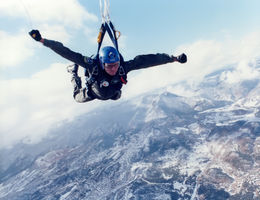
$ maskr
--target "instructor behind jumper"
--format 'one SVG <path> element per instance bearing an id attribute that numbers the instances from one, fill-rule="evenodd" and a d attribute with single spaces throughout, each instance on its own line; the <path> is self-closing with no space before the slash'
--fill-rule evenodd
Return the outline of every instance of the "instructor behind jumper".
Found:
<path id="1" fill-rule="evenodd" d="M 114 47 L 108 46 L 103 47 L 96 58 L 89 57 L 73 51 L 66 47 L 61 43 L 56 41 L 43 38 L 38 30 L 33 30 L 29 33 L 34 40 L 41 42 L 44 46 L 48 47 L 61 56 L 71 61 L 76 64 L 68 66 L 68 72 L 72 74 L 72 82 L 74 87 L 73 96 L 76 101 L 80 103 L 87 102 L 95 99 L 104 100 L 118 100 L 121 96 L 121 89 L 123 85 L 127 83 L 127 74 L 131 71 L 155 66 L 173 62 L 185 63 L 187 60 L 186 54 L 182 54 L 176 57 L 172 55 L 164 54 L 156 54 L 140 55 L 129 61 L 124 61 L 122 55 Z M 89 77 L 87 82 L 86 87 L 82 87 L 82 83 L 81 79 L 78 75 L 78 65 L 86 69 L 86 75 Z"/>

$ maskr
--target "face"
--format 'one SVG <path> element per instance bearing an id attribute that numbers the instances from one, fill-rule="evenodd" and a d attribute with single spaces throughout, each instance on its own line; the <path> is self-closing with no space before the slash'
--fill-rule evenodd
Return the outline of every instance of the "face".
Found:
<path id="1" fill-rule="evenodd" d="M 117 62 L 113 63 L 105 63 L 104 66 L 105 71 L 111 76 L 117 75 L 115 74 L 117 73 L 120 63 L 121 62 Z"/>

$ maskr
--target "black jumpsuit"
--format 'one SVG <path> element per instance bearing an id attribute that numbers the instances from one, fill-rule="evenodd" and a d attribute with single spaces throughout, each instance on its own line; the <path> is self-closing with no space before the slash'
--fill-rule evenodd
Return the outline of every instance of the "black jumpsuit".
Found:
<path id="1" fill-rule="evenodd" d="M 77 75 L 71 80 L 74 85 L 74 97 L 76 101 L 81 103 L 89 101 L 95 99 L 106 100 L 111 99 L 115 100 L 118 99 L 118 94 L 121 94 L 121 90 L 123 83 L 119 71 L 122 66 L 125 75 L 132 70 L 136 70 L 146 68 L 163 64 L 169 63 L 174 61 L 173 57 L 166 54 L 149 54 L 147 55 L 140 55 L 131 60 L 120 63 L 120 68 L 115 76 L 111 76 L 107 74 L 104 70 L 100 70 L 100 67 L 98 67 L 99 71 L 95 81 L 87 87 L 82 88 L 81 85 L 80 79 Z M 97 63 L 93 58 L 81 55 L 81 54 L 72 51 L 61 43 L 53 40 L 44 39 L 44 45 L 50 48 L 55 52 L 65 58 L 81 66 L 87 70 L 91 75 L 94 69 L 97 69 Z"/>

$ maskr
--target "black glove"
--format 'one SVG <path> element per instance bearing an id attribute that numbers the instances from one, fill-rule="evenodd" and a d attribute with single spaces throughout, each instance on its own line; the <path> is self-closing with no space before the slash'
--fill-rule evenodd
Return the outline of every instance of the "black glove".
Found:
<path id="1" fill-rule="evenodd" d="M 177 57 L 178 62 L 182 63 L 186 63 L 187 61 L 187 57 L 184 53 L 180 55 Z"/>
<path id="2" fill-rule="evenodd" d="M 40 32 L 37 30 L 33 30 L 29 32 L 30 35 L 34 40 L 39 41 L 42 39 Z"/>

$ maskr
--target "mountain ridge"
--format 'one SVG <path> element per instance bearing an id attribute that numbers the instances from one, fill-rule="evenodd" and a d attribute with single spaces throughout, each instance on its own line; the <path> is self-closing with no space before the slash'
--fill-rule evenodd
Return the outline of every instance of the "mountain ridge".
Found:
<path id="1" fill-rule="evenodd" d="M 146 94 L 131 100 L 116 104 L 111 107 L 80 116 L 73 121 L 64 123 L 64 125 L 52 130 L 49 137 L 34 145 L 21 144 L 14 149 L 6 152 L 5 156 L 9 155 L 13 157 L 2 169 L 0 175 L 0 199 L 68 199 L 198 199 L 232 199 L 260 199 L 259 187 L 260 183 L 259 171 L 260 159 L 260 94 L 260 79 L 256 76 L 252 79 L 246 79 L 233 82 L 227 79 L 238 69 L 231 69 L 206 76 L 203 82 L 192 86 L 184 84 L 176 84 L 155 92 Z M 188 96 L 182 95 L 180 90 L 190 91 Z M 259 72 L 259 66 L 255 65 L 254 69 Z M 15 156 L 18 151 L 19 155 Z"/>

